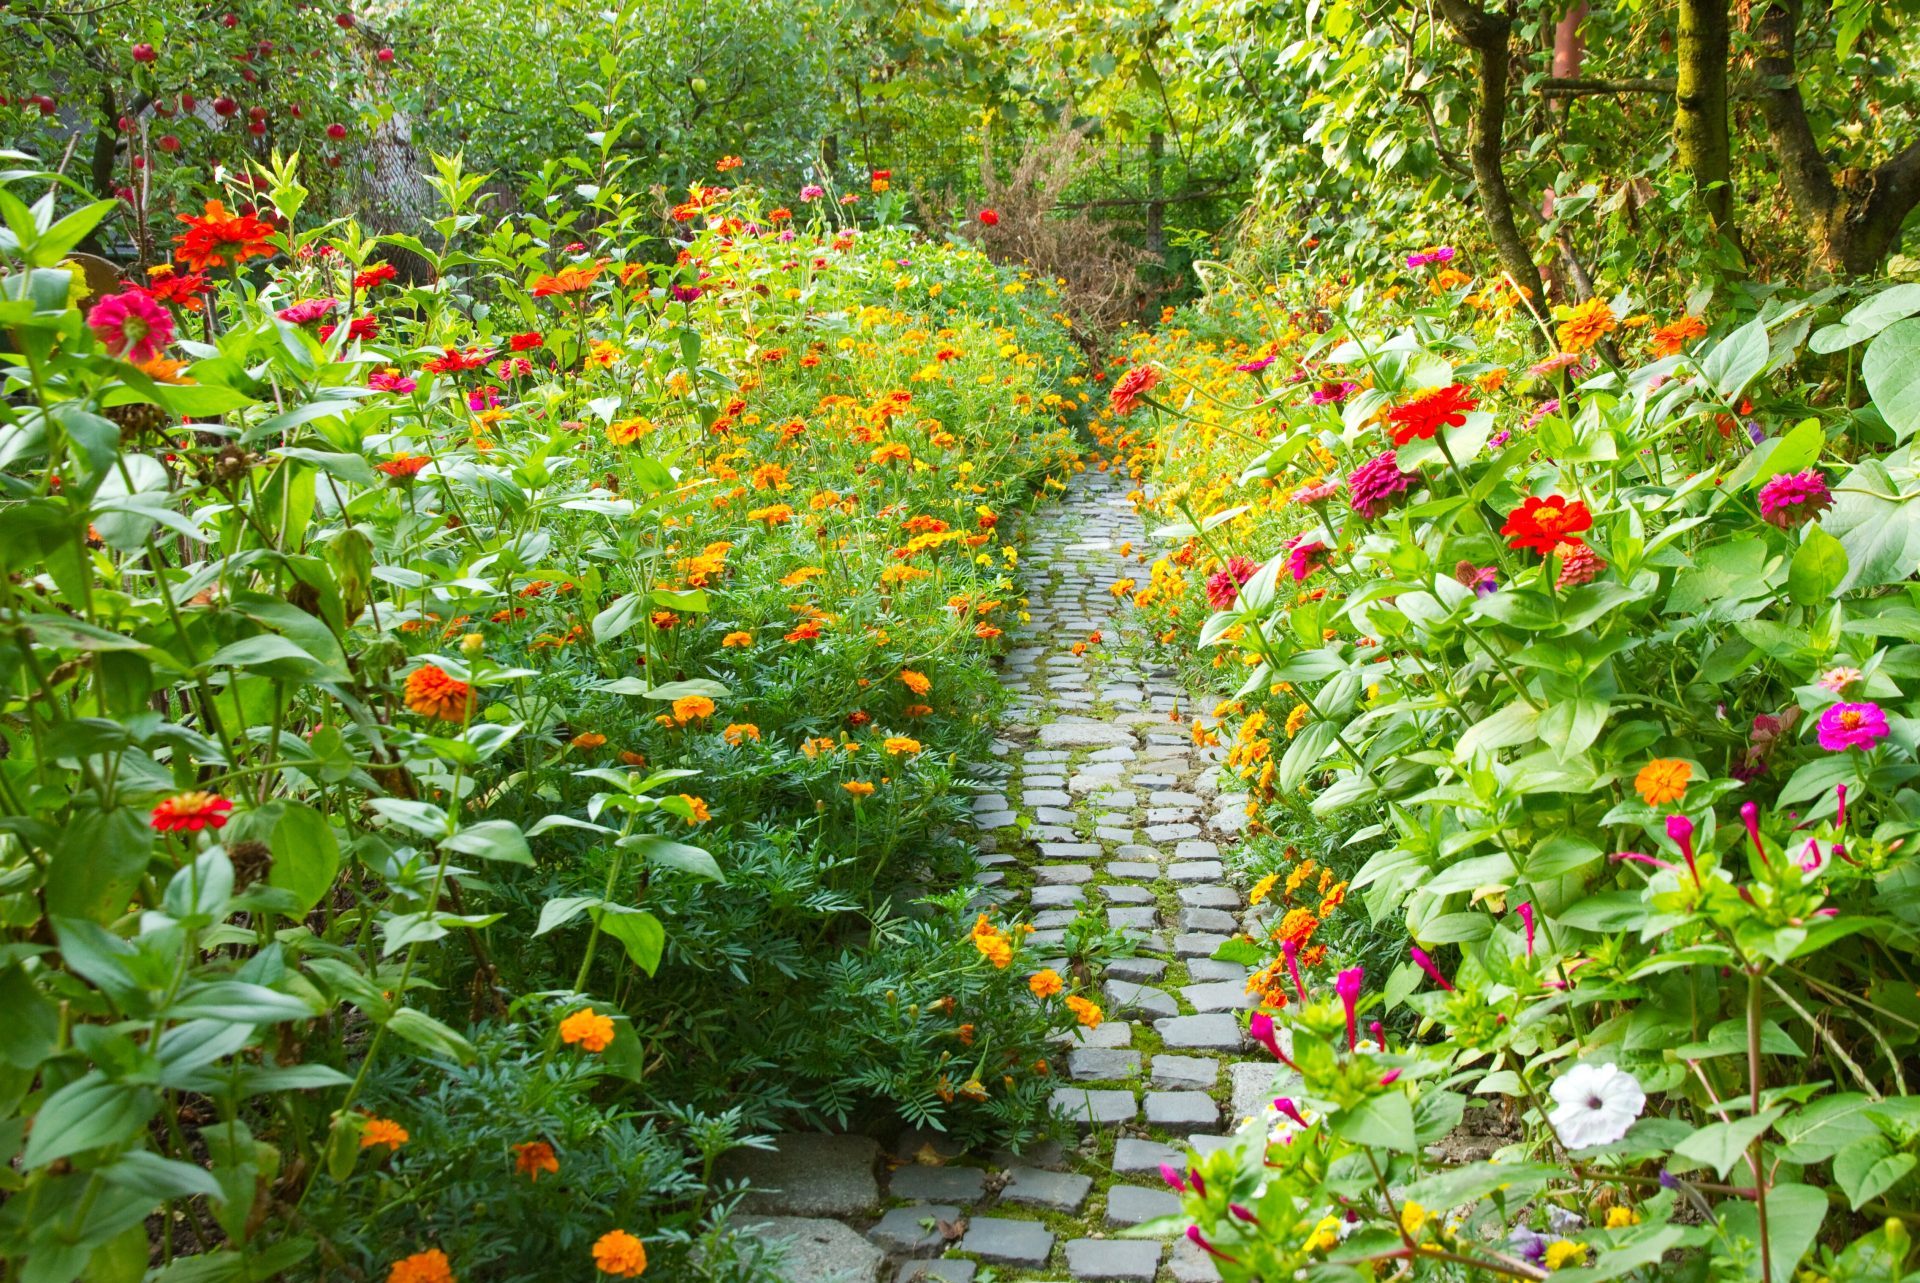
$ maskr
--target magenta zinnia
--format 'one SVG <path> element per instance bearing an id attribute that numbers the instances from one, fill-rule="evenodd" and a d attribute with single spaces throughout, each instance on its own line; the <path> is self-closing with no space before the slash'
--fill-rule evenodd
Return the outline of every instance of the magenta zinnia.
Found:
<path id="1" fill-rule="evenodd" d="M 1800 526 L 1832 506 L 1833 500 L 1826 478 L 1817 470 L 1810 469 L 1800 472 L 1777 475 L 1764 484 L 1759 493 L 1760 512 L 1764 520 L 1783 529 Z"/>
<path id="2" fill-rule="evenodd" d="M 87 314 L 86 324 L 114 356 L 135 364 L 148 362 L 159 356 L 175 335 L 172 314 L 144 290 L 137 288 L 101 298 Z"/>
<path id="3" fill-rule="evenodd" d="M 1311 540 L 1302 535 L 1289 540 L 1285 547 L 1289 573 L 1295 582 L 1302 582 L 1318 569 L 1328 563 L 1330 550 L 1323 541 Z"/>
<path id="4" fill-rule="evenodd" d="M 1397 466 L 1395 451 L 1387 451 L 1359 467 L 1347 479 L 1351 509 L 1365 520 L 1374 520 L 1387 511 L 1418 477 L 1418 473 L 1404 472 Z"/>
<path id="5" fill-rule="evenodd" d="M 1877 704 L 1870 702 L 1837 704 L 1825 710 L 1818 721 L 1817 736 L 1821 747 L 1830 751 L 1839 751 L 1855 748 L 1869 748 L 1891 733 L 1885 714 Z"/>
<path id="6" fill-rule="evenodd" d="M 1206 585 L 1206 593 L 1209 603 L 1216 611 L 1224 611 L 1230 608 L 1237 599 L 1239 588 L 1252 578 L 1259 568 L 1246 557 L 1232 556 L 1224 567 L 1208 578 Z"/>

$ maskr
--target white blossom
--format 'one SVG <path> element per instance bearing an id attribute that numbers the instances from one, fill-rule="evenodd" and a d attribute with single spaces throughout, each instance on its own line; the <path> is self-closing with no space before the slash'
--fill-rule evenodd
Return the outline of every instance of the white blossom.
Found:
<path id="1" fill-rule="evenodd" d="M 1611 1062 L 1603 1065 L 1578 1064 L 1558 1079 L 1550 1090 L 1557 1107 L 1550 1113 L 1550 1120 L 1561 1141 L 1572 1150 L 1613 1143 L 1622 1138 L 1645 1107 L 1645 1093 L 1634 1077 Z"/>

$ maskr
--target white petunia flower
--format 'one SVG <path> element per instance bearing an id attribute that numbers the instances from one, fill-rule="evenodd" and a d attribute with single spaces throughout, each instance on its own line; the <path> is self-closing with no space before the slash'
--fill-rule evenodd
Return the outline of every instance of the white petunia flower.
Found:
<path id="1" fill-rule="evenodd" d="M 1612 1063 L 1602 1065 L 1578 1064 L 1558 1079 L 1550 1090 L 1557 1107 L 1550 1113 L 1550 1121 L 1563 1143 L 1573 1150 L 1614 1143 L 1623 1137 L 1645 1107 L 1645 1093 L 1635 1078 Z"/>

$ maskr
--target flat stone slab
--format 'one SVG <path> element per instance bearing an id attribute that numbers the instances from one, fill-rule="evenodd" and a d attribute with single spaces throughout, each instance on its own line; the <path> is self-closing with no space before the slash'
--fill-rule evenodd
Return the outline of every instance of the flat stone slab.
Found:
<path id="1" fill-rule="evenodd" d="M 1157 898 L 1152 890 L 1147 887 L 1116 883 L 1110 883 L 1100 887 L 1101 893 L 1110 904 L 1123 905 L 1150 905 L 1156 902 Z"/>
<path id="2" fill-rule="evenodd" d="M 1131 1050 L 1094 1048 L 1079 1048 L 1069 1054 L 1069 1073 L 1075 1081 L 1099 1081 L 1128 1078 L 1138 1074 L 1141 1064 L 1141 1053 Z"/>
<path id="3" fill-rule="evenodd" d="M 1233 933 L 1238 925 L 1233 914 L 1223 909 L 1203 908 L 1184 908 L 1179 912 L 1178 924 L 1182 933 Z"/>
<path id="4" fill-rule="evenodd" d="M 1239 1050 L 1243 1042 L 1243 1035 L 1237 1020 L 1231 1015 L 1223 1013 L 1207 1014 L 1167 1018 L 1155 1021 L 1154 1026 L 1166 1047 L 1175 1048 L 1233 1051 Z"/>
<path id="5" fill-rule="evenodd" d="M 884 1258 L 883 1250 L 840 1221 L 820 1218 L 746 1216 L 736 1222 L 746 1236 L 765 1244 L 779 1244 L 782 1250 L 781 1276 L 790 1283 L 877 1283 Z"/>
<path id="6" fill-rule="evenodd" d="M 1050 1111 L 1057 1117 L 1084 1125 L 1109 1125 L 1134 1121 L 1138 1114 L 1138 1103 L 1133 1093 L 1126 1090 L 1093 1090 L 1070 1087 L 1055 1088 L 1050 1099 Z"/>
<path id="7" fill-rule="evenodd" d="M 1109 876 L 1118 879 L 1153 879 L 1159 877 L 1160 867 L 1157 863 L 1132 860 L 1114 860 L 1108 862 L 1105 867 Z"/>
<path id="8" fill-rule="evenodd" d="M 1251 1009 L 1256 1005 L 1252 996 L 1245 991 L 1245 985 L 1228 981 L 1184 986 L 1181 990 L 1182 998 L 1199 1013 Z"/>
<path id="9" fill-rule="evenodd" d="M 1231 1064 L 1229 1071 L 1232 1084 L 1231 1117 L 1234 1122 L 1262 1113 L 1274 1098 L 1290 1094 L 1290 1085 L 1296 1081 L 1295 1076 L 1274 1061 L 1264 1059 Z"/>
<path id="10" fill-rule="evenodd" d="M 1051 1252 L 1054 1234 L 1039 1222 L 991 1217 L 973 1217 L 959 1249 L 991 1263 L 1037 1268 L 1045 1264 Z"/>
<path id="11" fill-rule="evenodd" d="M 1221 1276 L 1216 1265 L 1201 1247 L 1183 1237 L 1175 1240 L 1168 1269 L 1176 1283 L 1217 1283 Z"/>
<path id="12" fill-rule="evenodd" d="M 1188 962 L 1188 973 L 1195 983 L 1207 982 L 1236 981 L 1244 984 L 1250 973 L 1248 968 L 1241 964 L 1210 959 L 1194 959 Z"/>
<path id="13" fill-rule="evenodd" d="M 1214 843 L 1204 839 L 1195 838 L 1181 841 L 1175 849 L 1175 859 L 1180 860 L 1191 860 L 1214 859 L 1219 856 L 1219 847 Z"/>
<path id="14" fill-rule="evenodd" d="M 1117 1012 L 1130 1015 L 1136 1014 L 1156 1017 L 1177 1015 L 1179 1010 L 1177 1002 L 1172 996 L 1156 988 L 1120 979 L 1109 979 L 1105 986 L 1105 994 Z"/>
<path id="15" fill-rule="evenodd" d="M 1123 1048 L 1130 1045 L 1132 1036 L 1132 1025 L 1125 1021 L 1106 1020 L 1099 1027 L 1091 1029 L 1080 1027 L 1065 1035 L 1063 1040 L 1076 1047 L 1110 1048 Z"/>
<path id="16" fill-rule="evenodd" d="M 1237 909 L 1240 905 L 1240 897 L 1236 892 L 1226 886 L 1215 884 L 1204 884 L 1184 887 L 1178 892 L 1179 902 L 1190 908 Z"/>
<path id="17" fill-rule="evenodd" d="M 1172 881 L 1184 883 L 1194 883 L 1217 882 L 1224 877 L 1224 868 L 1219 860 L 1205 860 L 1178 862 L 1176 856 L 1176 862 L 1170 865 L 1166 874 Z"/>
<path id="18" fill-rule="evenodd" d="M 776 1137 L 772 1150 L 739 1149 L 722 1156 L 715 1170 L 724 1179 L 745 1180 L 757 1187 L 744 1198 L 741 1209 L 750 1213 L 768 1213 L 791 1217 L 845 1216 L 863 1212 L 879 1205 L 879 1187 L 874 1174 L 880 1153 L 878 1143 L 868 1137 L 819 1133 L 790 1133 Z"/>
<path id="19" fill-rule="evenodd" d="M 1095 874 L 1092 867 L 1085 864 L 1067 864 L 1063 865 L 1042 865 L 1032 866 L 1037 883 L 1048 885 L 1075 885 L 1090 882 Z"/>
<path id="20" fill-rule="evenodd" d="M 960 1207 L 952 1205 L 919 1204 L 890 1210 L 867 1232 L 870 1240 L 888 1253 L 914 1255 L 938 1251 L 948 1241 L 940 1228 L 940 1222 L 957 1223 L 962 1215 Z"/>
<path id="21" fill-rule="evenodd" d="M 1219 1062 L 1209 1058 L 1162 1054 L 1154 1057 L 1151 1063 L 1151 1077 L 1154 1085 L 1162 1087 L 1209 1089 L 1218 1081 Z"/>
<path id="22" fill-rule="evenodd" d="M 1044 748 L 1061 748 L 1084 747 L 1096 748 L 1117 747 L 1134 747 L 1138 741 L 1133 730 L 1113 723 L 1063 720 L 1045 724 L 1038 728 L 1037 742 Z"/>
<path id="23" fill-rule="evenodd" d="M 1205 1091 L 1148 1091 L 1145 1096 L 1145 1110 L 1147 1122 L 1152 1125 L 1170 1128 L 1179 1128 L 1216 1125 L 1219 1120 L 1218 1106 Z"/>
<path id="24" fill-rule="evenodd" d="M 1085 889 L 1080 886 L 1062 886 L 1037 886 L 1031 893 L 1030 902 L 1035 908 L 1058 907 L 1081 904 L 1085 899 Z"/>
<path id="25" fill-rule="evenodd" d="M 1046 842 L 1039 842 L 1039 850 L 1042 857 L 1049 859 L 1078 860 L 1099 857 L 1102 853 L 1102 847 L 1097 843 L 1076 841 Z"/>
<path id="26" fill-rule="evenodd" d="M 1149 1240 L 1103 1239 L 1077 1239 L 1069 1241 L 1066 1250 L 1069 1271 L 1075 1280 L 1151 1282 L 1157 1272 L 1163 1245 Z"/>
<path id="27" fill-rule="evenodd" d="M 901 1264 L 894 1278 L 894 1283 L 972 1283 L 979 1266 L 975 1261 L 957 1259 L 942 1259 L 923 1261 L 908 1261 Z"/>
<path id="28" fill-rule="evenodd" d="M 1138 1186 L 1116 1184 L 1108 1190 L 1106 1217 L 1107 1224 L 1127 1226 L 1134 1225 L 1165 1216 L 1178 1216 L 1182 1208 L 1182 1199 L 1170 1190 L 1146 1188 Z"/>
<path id="29" fill-rule="evenodd" d="M 1117 930 L 1130 928 L 1143 931 L 1152 931 L 1158 923 L 1158 909 L 1150 905 L 1109 908 L 1106 914 L 1109 926 Z"/>
<path id="30" fill-rule="evenodd" d="M 1146 826 L 1145 835 L 1150 841 L 1163 842 L 1192 837 L 1201 831 L 1197 824 L 1189 823 L 1157 823 Z"/>
<path id="31" fill-rule="evenodd" d="M 1191 958 L 1210 958 L 1213 954 L 1227 939 L 1227 935 L 1216 933 L 1186 932 L 1175 937 L 1173 948 L 1177 956 Z"/>
<path id="32" fill-rule="evenodd" d="M 948 1167 L 913 1164 L 896 1169 L 889 1179 L 889 1193 L 892 1198 L 922 1202 L 970 1204 L 979 1200 L 984 1192 L 985 1173 L 981 1169 L 961 1166 Z"/>
<path id="33" fill-rule="evenodd" d="M 1114 1172 L 1125 1174 L 1149 1173 L 1158 1174 L 1162 1165 L 1169 1165 L 1178 1170 L 1185 1166 L 1184 1152 L 1172 1146 L 1153 1141 L 1124 1137 L 1116 1142 L 1113 1160 Z"/>
<path id="34" fill-rule="evenodd" d="M 1107 965 L 1107 975 L 1112 978 L 1127 980 L 1139 983 L 1157 979 L 1165 972 L 1168 963 L 1162 959 L 1137 957 L 1116 959 Z"/>
<path id="35" fill-rule="evenodd" d="M 1032 1205 L 1067 1213 L 1076 1212 L 1085 1201 L 1091 1189 L 1091 1177 L 1076 1173 L 1052 1171 L 1022 1166 L 1009 1172 L 1011 1179 L 1001 1195 L 1002 1201 Z"/>

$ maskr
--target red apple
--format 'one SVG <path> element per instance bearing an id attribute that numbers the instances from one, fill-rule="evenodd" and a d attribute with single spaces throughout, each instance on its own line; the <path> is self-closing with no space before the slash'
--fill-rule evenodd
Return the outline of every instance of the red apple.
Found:
<path id="1" fill-rule="evenodd" d="M 331 123 L 326 126 L 325 132 L 328 137 L 336 141 L 344 139 L 347 135 L 346 127 L 339 123 Z"/>
<path id="2" fill-rule="evenodd" d="M 178 152 L 182 145 L 180 140 L 176 135 L 167 134 L 160 137 L 157 141 L 157 145 L 161 151 L 169 154 Z"/>
<path id="3" fill-rule="evenodd" d="M 222 117 L 230 117 L 238 111 L 238 104 L 230 98 L 223 95 L 214 99 L 213 108 L 216 114 Z"/>
<path id="4" fill-rule="evenodd" d="M 151 44 L 143 42 L 134 44 L 131 50 L 131 54 L 134 60 L 139 63 L 151 63 L 157 60 L 158 52 Z"/>

